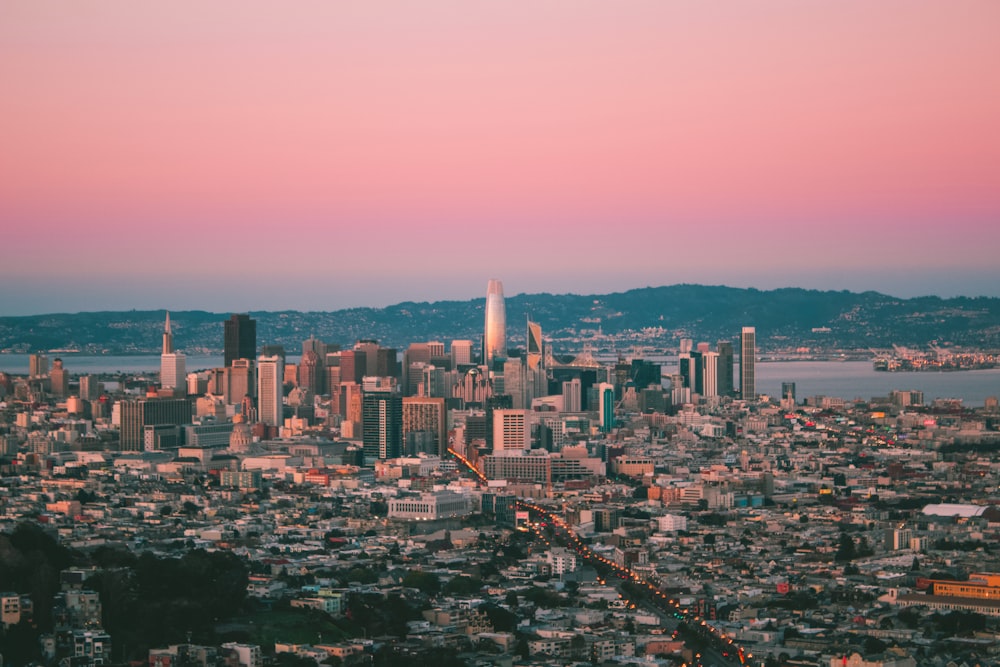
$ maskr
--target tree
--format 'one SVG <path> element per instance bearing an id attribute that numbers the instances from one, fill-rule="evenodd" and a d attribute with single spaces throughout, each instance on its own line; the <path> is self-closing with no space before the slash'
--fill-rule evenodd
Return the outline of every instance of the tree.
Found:
<path id="1" fill-rule="evenodd" d="M 417 589 L 426 594 L 432 596 L 436 595 L 441 589 L 441 585 L 439 577 L 435 574 L 418 570 L 412 570 L 404 576 L 402 583 L 403 586 Z"/>
<path id="2" fill-rule="evenodd" d="M 847 532 L 842 532 L 840 536 L 840 541 L 838 549 L 835 555 L 835 562 L 850 562 L 856 557 L 856 549 L 854 541 Z"/>
<path id="3" fill-rule="evenodd" d="M 465 575 L 460 575 L 451 579 L 443 588 L 443 592 L 448 595 L 468 596 L 477 593 L 483 583 L 479 580 Z"/>

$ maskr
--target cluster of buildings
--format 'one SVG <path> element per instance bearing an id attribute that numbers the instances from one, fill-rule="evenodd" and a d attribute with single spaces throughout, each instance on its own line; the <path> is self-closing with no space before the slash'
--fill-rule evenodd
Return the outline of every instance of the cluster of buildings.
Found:
<path id="1" fill-rule="evenodd" d="M 297 363 L 289 363 L 283 349 L 257 346 L 254 320 L 237 314 L 225 323 L 225 368 L 187 372 L 183 353 L 175 352 L 167 316 L 159 386 L 101 388 L 84 376 L 71 385 L 58 359 L 50 370 L 37 355 L 26 378 L 0 378 L 7 421 L 0 426 L 0 528 L 34 517 L 75 550 L 110 545 L 168 553 L 178 545 L 231 550 L 255 565 L 247 593 L 256 599 L 343 617 L 353 596 L 408 595 L 425 610 L 402 636 L 208 647 L 182 643 L 149 652 L 150 667 L 187 664 L 257 667 L 277 651 L 317 660 L 360 658 L 387 644 L 416 656 L 429 647 L 450 647 L 472 664 L 566 664 L 570 661 L 664 664 L 924 665 L 999 664 L 1000 572 L 1000 464 L 992 454 L 1000 444 L 1000 411 L 994 398 L 975 411 L 903 390 L 857 403 L 831 396 L 798 400 L 790 382 L 775 399 L 757 396 L 754 378 L 755 330 L 744 328 L 736 345 L 683 342 L 676 371 L 640 358 L 601 363 L 588 353 L 561 359 L 546 348 L 539 325 L 528 321 L 526 349 L 507 350 L 502 285 L 490 281 L 483 341 L 426 342 L 398 351 L 364 339 L 347 349 L 308 338 Z M 107 664 L 112 638 L 100 626 L 100 600 L 70 579 L 63 590 L 61 633 L 45 639 L 48 659 L 75 658 L 78 666 Z M 745 650 L 702 655 L 679 623 L 593 563 L 592 553 L 678 601 L 687 622 L 701 621 Z M 574 538 L 528 532 L 528 499 L 568 526 Z M 935 615 L 956 609 L 989 619 L 974 635 L 955 637 Z M 18 624 L 35 602 L 15 591 L 0 594 L 5 628 Z M 434 576 L 441 592 L 415 592 L 403 583 L 414 569 Z M 372 581 L 353 581 L 343 572 L 373 572 Z"/>

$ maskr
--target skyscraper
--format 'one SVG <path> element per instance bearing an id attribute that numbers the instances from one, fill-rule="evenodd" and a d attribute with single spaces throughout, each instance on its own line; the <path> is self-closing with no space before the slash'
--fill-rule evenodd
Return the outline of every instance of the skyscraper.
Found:
<path id="1" fill-rule="evenodd" d="M 529 451 L 531 442 L 530 435 L 531 430 L 530 411 L 522 409 L 502 409 L 493 411 L 492 432 L 493 454 L 520 454 Z"/>
<path id="2" fill-rule="evenodd" d="M 614 429 L 615 425 L 615 399 L 614 386 L 609 383 L 600 383 L 597 387 L 599 426 L 601 432 L 608 433 Z"/>
<path id="3" fill-rule="evenodd" d="M 400 457 L 402 450 L 402 398 L 398 393 L 390 391 L 365 391 L 362 395 L 362 440 L 365 459 L 387 459 Z"/>
<path id="4" fill-rule="evenodd" d="M 56 358 L 53 363 L 52 369 L 49 373 L 51 388 L 51 392 L 53 396 L 61 398 L 68 396 L 68 373 L 63 364 L 62 359 Z"/>
<path id="5" fill-rule="evenodd" d="M 444 398 L 418 397 L 403 397 L 402 402 L 402 437 L 409 451 L 410 434 L 416 434 L 425 433 L 430 435 L 433 443 L 432 451 L 427 452 L 443 457 L 447 454 L 447 414 Z"/>
<path id="6" fill-rule="evenodd" d="M 580 412 L 582 408 L 582 387 L 580 378 L 574 378 L 574 379 L 562 382 L 563 408 L 564 412 Z"/>
<path id="7" fill-rule="evenodd" d="M 102 389 L 97 377 L 92 375 L 87 375 L 79 377 L 79 392 L 80 398 L 90 401 L 96 400 L 99 396 Z"/>
<path id="8" fill-rule="evenodd" d="M 755 327 L 743 327 L 741 335 L 740 374 L 740 389 L 741 397 L 745 400 L 752 400 L 756 398 L 755 370 Z"/>
<path id="9" fill-rule="evenodd" d="M 493 359 L 497 357 L 505 358 L 507 354 L 506 341 L 506 327 L 505 306 L 502 282 L 497 279 L 490 279 L 488 283 L 485 308 L 485 320 L 483 356 L 484 362 L 487 367 L 492 367 Z"/>
<path id="10" fill-rule="evenodd" d="M 281 426 L 283 422 L 283 400 L 282 382 L 283 370 L 281 357 L 275 356 L 261 356 L 258 360 L 257 372 L 258 388 L 257 392 L 258 402 L 258 418 L 260 422 L 273 426 Z"/>
<path id="11" fill-rule="evenodd" d="M 33 378 L 45 376 L 49 374 L 49 365 L 47 356 L 43 354 L 36 354 L 38 353 L 29 355 L 29 376 Z"/>
<path id="12" fill-rule="evenodd" d="M 540 367 L 543 363 L 543 347 L 542 332 L 540 324 L 528 320 L 527 325 L 527 363 L 529 370 L 533 371 Z"/>
<path id="13" fill-rule="evenodd" d="M 530 395 L 527 369 L 522 359 L 518 358 L 505 360 L 503 367 L 503 380 L 504 386 L 503 393 L 511 396 L 512 405 L 513 409 L 524 409 L 530 406 Z"/>
<path id="14" fill-rule="evenodd" d="M 235 359 L 253 359 L 257 356 L 256 349 L 256 321 L 252 319 L 246 314 L 233 314 L 224 324 L 224 365 L 229 367 Z"/>
<path id="15" fill-rule="evenodd" d="M 703 386 L 702 395 L 706 397 L 714 397 L 718 395 L 718 388 L 719 372 L 718 368 L 720 355 L 716 352 L 709 351 L 702 354 L 702 358 Z"/>
<path id="16" fill-rule="evenodd" d="M 161 356 L 160 385 L 163 389 L 180 390 L 186 395 L 186 356 L 182 353 L 175 352 L 174 348 L 169 311 L 166 315 Z"/>
<path id="17" fill-rule="evenodd" d="M 402 385 L 405 396 L 413 396 L 417 394 L 417 388 L 422 379 L 422 369 L 430 364 L 432 354 L 431 343 L 418 343 L 414 342 L 403 352 Z"/>
<path id="18" fill-rule="evenodd" d="M 472 352 L 473 344 L 471 340 L 452 340 L 450 350 L 451 358 L 451 370 L 456 370 L 460 364 L 468 365 L 472 363 Z"/>
<path id="19" fill-rule="evenodd" d="M 145 426 L 179 426 L 192 423 L 192 404 L 187 398 L 176 398 L 174 399 L 135 399 L 120 401 L 120 450 L 125 451 L 138 451 L 143 450 Z"/>
<path id="20" fill-rule="evenodd" d="M 734 352 L 732 343 L 728 341 L 718 341 L 717 348 L 719 357 L 718 362 L 718 381 L 717 390 L 719 395 L 728 396 L 732 394 L 734 387 L 733 377 L 734 373 Z"/>

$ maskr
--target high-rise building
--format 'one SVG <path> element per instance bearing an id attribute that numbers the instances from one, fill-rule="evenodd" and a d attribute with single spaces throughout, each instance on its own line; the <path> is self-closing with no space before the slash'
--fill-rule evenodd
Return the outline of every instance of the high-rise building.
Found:
<path id="1" fill-rule="evenodd" d="M 325 375 L 321 358 L 314 349 L 307 349 L 303 354 L 297 369 L 297 384 L 300 388 L 308 391 L 310 397 L 318 396 L 323 394 L 325 389 Z"/>
<path id="2" fill-rule="evenodd" d="M 396 348 L 384 348 L 380 346 L 377 340 L 360 339 L 354 346 L 355 353 L 362 352 L 364 361 L 362 377 L 401 377 Z M 355 356 L 356 364 L 360 362 L 361 358 Z M 342 366 L 344 364 L 342 355 Z"/>
<path id="3" fill-rule="evenodd" d="M 63 398 L 67 397 L 69 388 L 68 377 L 68 371 L 64 368 L 62 359 L 56 358 L 53 362 L 52 370 L 49 372 L 52 396 Z"/>
<path id="4" fill-rule="evenodd" d="M 494 454 L 513 454 L 527 452 L 530 448 L 530 411 L 521 409 L 497 409 L 492 412 L 492 441 Z"/>
<path id="5" fill-rule="evenodd" d="M 731 395 L 734 389 L 734 351 L 732 343 L 728 341 L 720 341 L 717 343 L 718 359 L 718 379 L 717 390 L 719 395 L 723 396 L 727 396 Z"/>
<path id="6" fill-rule="evenodd" d="M 693 350 L 690 354 L 692 362 L 692 379 L 691 388 L 693 392 L 699 395 L 704 395 L 704 368 L 703 353 Z"/>
<path id="7" fill-rule="evenodd" d="M 236 405 L 241 404 L 245 397 L 254 397 L 256 393 L 256 379 L 254 375 L 254 361 L 250 359 L 236 359 L 231 366 L 223 369 L 223 381 L 222 394 L 225 404 Z"/>
<path id="8" fill-rule="evenodd" d="M 97 377 L 92 375 L 86 375 L 79 378 L 79 392 L 80 398 L 90 401 L 96 400 L 100 395 L 102 389 Z"/>
<path id="9" fill-rule="evenodd" d="M 252 319 L 246 314 L 233 314 L 224 324 L 224 365 L 229 367 L 235 359 L 253 359 L 257 357 L 256 344 L 256 321 Z"/>
<path id="10" fill-rule="evenodd" d="M 572 378 L 574 379 L 562 382 L 563 410 L 566 412 L 580 412 L 582 409 L 582 386 L 580 378 Z"/>
<path id="11" fill-rule="evenodd" d="M 453 340 L 451 343 L 450 353 L 451 359 L 451 370 L 456 370 L 460 364 L 464 365 L 473 364 L 472 358 L 473 342 L 469 340 Z"/>
<path id="12" fill-rule="evenodd" d="M 363 451 L 366 459 L 377 459 L 381 460 L 400 457 L 402 450 L 402 398 L 398 393 L 391 391 L 367 391 L 362 393 L 362 415 L 361 413 Z"/>
<path id="13" fill-rule="evenodd" d="M 283 401 L 282 378 L 283 371 L 281 356 L 259 356 L 257 367 L 257 381 L 258 421 L 273 426 L 281 426 L 283 422 Z"/>
<path id="14" fill-rule="evenodd" d="M 690 352 L 683 352 L 678 355 L 679 374 L 682 379 L 682 386 L 694 390 L 695 361 Z"/>
<path id="15" fill-rule="evenodd" d="M 745 400 L 754 400 L 756 396 L 755 371 L 755 359 L 756 351 L 754 327 L 743 327 L 741 335 L 740 374 L 740 389 L 741 397 Z"/>
<path id="16" fill-rule="evenodd" d="M 511 397 L 512 407 L 516 409 L 524 409 L 529 406 L 531 398 L 530 394 L 527 369 L 522 359 L 518 358 L 512 358 L 505 361 L 503 367 L 503 392 Z"/>
<path id="17" fill-rule="evenodd" d="M 615 428 L 615 399 L 614 386 L 609 383 L 601 383 L 596 387 L 597 393 L 599 421 L 600 432 L 609 433 Z"/>
<path id="18" fill-rule="evenodd" d="M 177 353 L 174 349 L 173 339 L 169 312 L 167 312 L 164 326 L 160 372 L 160 385 L 163 389 L 180 390 L 185 394 L 187 389 L 186 376 L 186 356 L 182 353 Z"/>
<path id="19" fill-rule="evenodd" d="M 347 382 L 360 383 L 365 375 L 367 368 L 366 354 L 363 350 L 344 350 L 340 352 L 341 382 Z"/>
<path id="20" fill-rule="evenodd" d="M 153 398 L 125 400 L 120 402 L 120 447 L 122 451 L 141 451 L 144 445 L 146 426 L 180 426 L 192 423 L 192 404 L 187 398 L 176 398 L 170 399 Z"/>
<path id="21" fill-rule="evenodd" d="M 29 354 L 29 376 L 33 378 L 46 376 L 49 372 L 49 365 L 48 358 L 45 354 Z"/>
<path id="22" fill-rule="evenodd" d="M 432 451 L 427 452 L 443 457 L 447 452 L 447 420 L 445 402 L 445 398 L 417 397 L 403 397 L 402 402 L 402 433 L 406 449 L 410 451 L 409 442 L 411 434 L 426 433 L 431 435 L 433 444 Z"/>
<path id="23" fill-rule="evenodd" d="M 526 349 L 528 370 L 532 371 L 538 369 L 544 362 L 544 355 L 541 325 L 529 320 L 527 322 L 527 342 Z"/>
<path id="24" fill-rule="evenodd" d="M 702 395 L 706 397 L 714 397 L 718 395 L 719 363 L 720 356 L 717 352 L 707 351 L 702 354 L 702 365 L 703 379 L 702 383 L 703 387 Z"/>
<path id="25" fill-rule="evenodd" d="M 506 321 L 504 296 L 502 282 L 497 279 L 490 279 L 488 283 L 485 307 L 485 319 L 483 359 L 486 366 L 492 368 L 493 359 L 498 357 L 503 358 L 507 357 L 506 338 Z"/>
<path id="26" fill-rule="evenodd" d="M 432 345 L 439 345 L 432 343 L 413 343 L 403 352 L 403 363 L 402 367 L 403 379 L 402 384 L 405 396 L 413 396 L 417 394 L 417 388 L 422 380 L 422 369 L 431 363 L 432 351 Z"/>

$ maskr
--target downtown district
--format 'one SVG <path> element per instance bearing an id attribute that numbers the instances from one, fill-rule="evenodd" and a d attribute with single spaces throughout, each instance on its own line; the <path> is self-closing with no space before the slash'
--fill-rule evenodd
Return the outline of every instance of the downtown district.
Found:
<path id="1" fill-rule="evenodd" d="M 152 667 L 439 663 L 443 665 L 716 664 L 894 666 L 1000 663 L 1000 557 L 995 546 L 1000 533 L 997 400 L 975 411 L 904 390 L 858 403 L 831 396 L 798 401 L 791 383 L 777 400 L 757 395 L 754 382 L 755 332 L 751 326 L 717 345 L 680 340 L 679 366 L 671 373 L 643 358 L 601 363 L 586 352 L 560 359 L 547 350 L 540 326 L 528 321 L 526 349 L 508 350 L 502 284 L 489 281 L 482 340 L 414 343 L 401 353 L 365 339 L 344 348 L 309 337 L 297 364 L 287 364 L 283 348 L 258 343 L 254 319 L 236 314 L 224 323 L 225 367 L 189 373 L 165 319 L 159 383 L 137 378 L 76 377 L 59 360 L 33 354 L 26 376 L 0 376 L 3 421 L 0 425 L 0 650 L 9 666 L 33 662 L 81 667 L 142 662 Z M 142 604 L 173 610 L 195 603 L 197 591 L 144 589 L 142 571 L 201 558 L 236 581 L 212 616 L 141 626 Z M 64 556 L 38 559 L 39 543 Z M 125 596 L 113 583 L 130 582 Z"/>

